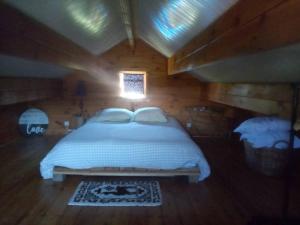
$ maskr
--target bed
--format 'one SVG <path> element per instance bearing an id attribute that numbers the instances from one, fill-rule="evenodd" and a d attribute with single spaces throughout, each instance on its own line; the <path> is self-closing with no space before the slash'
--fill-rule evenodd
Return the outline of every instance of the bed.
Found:
<path id="1" fill-rule="evenodd" d="M 40 163 L 40 168 L 41 176 L 45 179 L 53 179 L 57 181 L 62 181 L 65 175 L 116 176 L 174 176 L 181 175 L 188 176 L 191 182 L 204 180 L 210 173 L 210 168 L 201 150 L 192 140 L 189 136 L 174 118 L 169 117 L 167 122 L 158 124 L 134 122 L 120 123 L 111 123 L 101 122 L 91 119 L 81 127 L 75 130 L 60 140 L 50 151 Z"/>

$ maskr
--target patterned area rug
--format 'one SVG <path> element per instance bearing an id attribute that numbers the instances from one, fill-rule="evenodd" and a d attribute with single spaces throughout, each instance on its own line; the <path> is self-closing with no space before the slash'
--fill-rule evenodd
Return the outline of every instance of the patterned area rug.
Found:
<path id="1" fill-rule="evenodd" d="M 157 206 L 161 205 L 161 196 L 159 184 L 157 181 L 114 181 L 106 182 L 82 181 L 77 188 L 74 194 L 70 200 L 68 204 L 70 205 L 85 206 Z"/>

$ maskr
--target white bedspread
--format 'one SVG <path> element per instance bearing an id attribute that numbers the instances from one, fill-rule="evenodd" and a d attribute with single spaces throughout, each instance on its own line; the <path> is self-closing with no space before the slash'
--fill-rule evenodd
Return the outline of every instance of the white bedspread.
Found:
<path id="1" fill-rule="evenodd" d="M 82 169 L 96 167 L 132 167 L 152 169 L 169 169 L 186 168 L 198 166 L 200 170 L 200 175 L 199 180 L 205 179 L 210 173 L 210 168 L 203 154 L 197 145 L 193 142 L 185 131 L 180 126 L 175 119 L 169 118 L 168 122 L 160 125 L 146 124 L 133 122 L 127 123 L 104 123 L 89 121 L 80 128 L 74 131 L 59 141 L 40 163 L 40 171 L 43 178 L 48 179 L 53 177 L 53 170 L 54 166 L 61 166 L 76 169 Z"/>

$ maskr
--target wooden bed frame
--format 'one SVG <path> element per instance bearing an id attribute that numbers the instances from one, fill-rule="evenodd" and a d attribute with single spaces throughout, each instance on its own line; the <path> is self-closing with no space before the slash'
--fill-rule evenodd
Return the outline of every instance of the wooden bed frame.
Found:
<path id="1" fill-rule="evenodd" d="M 200 174 L 198 167 L 178 169 L 172 170 L 151 169 L 131 168 L 124 168 L 106 167 L 102 168 L 80 169 L 68 169 L 70 168 L 55 166 L 53 172 L 53 180 L 59 182 L 63 181 L 66 175 L 71 175 L 94 176 L 146 176 L 161 177 L 184 176 L 188 176 L 189 183 L 196 183 Z"/>

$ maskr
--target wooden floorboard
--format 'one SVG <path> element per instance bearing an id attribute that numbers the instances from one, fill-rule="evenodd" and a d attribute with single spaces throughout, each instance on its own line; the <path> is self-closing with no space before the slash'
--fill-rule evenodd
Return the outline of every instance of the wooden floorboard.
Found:
<path id="1" fill-rule="evenodd" d="M 154 178 L 116 177 L 93 177 L 71 176 L 61 183 L 56 183 L 49 180 L 42 180 L 39 173 L 39 162 L 57 141 L 59 137 L 41 137 L 37 138 L 22 138 L 13 143 L 0 148 L 1 159 L 0 170 L 1 177 L 0 182 L 0 225 L 34 225 L 39 224 L 52 225 L 56 224 L 65 225 L 77 225 L 81 224 L 94 225 L 104 224 L 109 225 L 188 225 L 192 224 L 205 225 L 213 224 L 220 225 L 226 224 L 237 225 L 246 224 L 253 216 L 262 215 L 273 216 L 280 215 L 280 208 L 282 188 L 282 180 L 261 175 L 248 169 L 243 160 L 242 146 L 221 139 L 217 140 L 201 139 L 197 141 L 203 150 L 212 168 L 212 174 L 206 181 L 195 184 L 188 184 L 187 179 L 183 177 L 171 178 L 156 178 L 160 183 L 163 200 L 162 206 L 158 207 L 89 207 L 67 206 L 67 202 L 81 180 L 148 179 Z M 299 177 L 295 176 L 293 182 L 292 190 L 291 215 L 300 215 L 300 186 Z"/>

